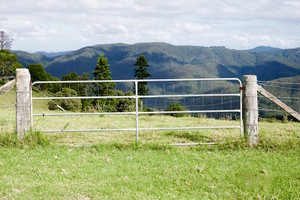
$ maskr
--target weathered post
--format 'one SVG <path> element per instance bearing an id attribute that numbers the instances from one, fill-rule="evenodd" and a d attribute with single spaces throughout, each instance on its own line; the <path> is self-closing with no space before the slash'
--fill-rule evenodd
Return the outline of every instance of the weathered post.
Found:
<path id="1" fill-rule="evenodd" d="M 246 140 L 251 147 L 257 145 L 259 135 L 258 128 L 258 111 L 257 90 L 257 77 L 254 75 L 244 75 L 243 78 L 244 91 L 243 100 L 243 115 L 244 131 L 244 135 Z"/>
<path id="2" fill-rule="evenodd" d="M 31 114 L 31 87 L 30 82 L 31 84 L 31 79 L 30 74 L 28 69 L 23 68 L 21 69 L 16 69 L 16 109 L 16 122 L 17 126 L 16 128 L 18 139 L 20 140 L 24 139 L 25 133 L 30 130 Z"/>

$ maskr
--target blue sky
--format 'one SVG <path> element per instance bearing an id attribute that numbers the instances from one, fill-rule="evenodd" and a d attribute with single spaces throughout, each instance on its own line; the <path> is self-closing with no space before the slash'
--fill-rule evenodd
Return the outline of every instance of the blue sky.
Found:
<path id="1" fill-rule="evenodd" d="M 0 29 L 5 31 L 14 38 L 12 49 L 32 52 L 39 51 L 56 52 L 60 51 L 75 50 L 85 46 L 100 44 L 117 43 L 125 43 L 132 44 L 142 42 L 165 42 L 177 45 L 216 46 L 223 46 L 234 49 L 248 49 L 258 46 L 270 46 L 284 48 L 291 48 L 300 47 L 300 0 L 171 0 L 82 0 L 4 0 L 0 0 Z"/>

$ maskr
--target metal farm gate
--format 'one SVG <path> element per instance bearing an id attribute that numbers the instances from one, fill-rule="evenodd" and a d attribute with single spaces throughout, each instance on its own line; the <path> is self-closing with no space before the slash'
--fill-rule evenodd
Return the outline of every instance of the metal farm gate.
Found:
<path id="1" fill-rule="evenodd" d="M 31 97 L 31 126 L 32 130 L 36 129 L 34 125 L 34 117 L 69 116 L 102 115 L 135 115 L 135 128 L 130 128 L 108 129 L 103 128 L 97 129 L 88 129 L 66 130 L 57 130 L 53 129 L 49 130 L 38 130 L 42 132 L 89 132 L 112 131 L 136 131 L 136 140 L 138 143 L 139 135 L 139 131 L 160 130 L 188 130 L 211 129 L 240 129 L 240 133 L 242 137 L 242 84 L 240 80 L 236 78 L 196 78 L 194 79 L 158 79 L 136 80 L 96 80 L 74 81 L 37 81 L 32 84 L 32 88 L 44 84 L 82 84 L 105 83 L 131 84 L 135 86 L 135 94 L 128 96 L 81 96 L 59 97 L 55 96 Z M 139 127 L 139 116 L 142 115 L 167 114 L 179 114 L 182 113 L 192 114 L 210 113 L 214 114 L 221 113 L 234 113 L 239 115 L 239 126 L 208 126 L 186 127 L 164 127 L 152 128 L 148 127 L 144 128 Z M 60 112 L 38 113 L 33 113 L 34 109 L 34 105 L 36 101 L 47 100 L 47 101 L 62 100 L 66 100 L 69 99 L 134 99 L 135 103 L 135 111 L 131 112 Z M 154 99 L 188 98 L 196 98 L 199 97 L 203 98 L 212 97 L 231 98 L 233 97 L 238 98 L 239 107 L 234 109 L 200 109 L 195 108 L 183 111 L 167 111 L 158 109 L 150 111 L 139 111 L 139 100 Z M 173 92 L 173 94 L 160 94 L 138 95 L 138 85 L 145 82 L 149 84 L 154 83 L 164 83 L 164 88 L 167 83 L 173 82 L 174 83 L 212 82 L 219 82 L 221 81 L 236 84 L 232 84 L 238 92 L 230 93 L 220 93 L 216 92 L 210 93 L 192 93 L 194 92 L 180 94 Z"/>

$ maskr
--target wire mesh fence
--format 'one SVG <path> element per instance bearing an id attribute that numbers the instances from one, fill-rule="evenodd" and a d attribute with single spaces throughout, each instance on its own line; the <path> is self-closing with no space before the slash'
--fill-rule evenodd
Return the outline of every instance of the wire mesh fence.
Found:
<path id="1" fill-rule="evenodd" d="M 298 113 L 300 113 L 300 83 L 283 81 L 285 82 L 271 81 L 258 81 L 259 86 L 260 85 L 275 96 L 281 101 Z M 268 118 L 275 118 L 283 120 L 284 119 L 294 119 L 286 113 L 286 112 L 263 96 L 262 95 L 258 95 L 259 105 L 259 114 L 261 119 Z"/>
<path id="2" fill-rule="evenodd" d="M 179 96 L 162 98 L 142 98 L 144 107 L 149 112 L 155 112 L 166 111 L 170 105 L 175 103 L 180 104 L 186 111 L 199 110 L 207 111 L 209 112 L 189 113 L 183 117 L 174 117 L 169 114 L 147 114 L 139 116 L 139 126 L 141 130 L 139 134 L 140 142 L 145 143 L 151 142 L 160 143 L 194 143 L 192 142 L 207 143 L 220 141 L 225 137 L 238 138 L 238 131 L 229 129 L 181 130 L 168 130 L 168 128 L 175 127 L 188 127 L 205 126 L 209 127 L 220 126 L 239 126 L 239 121 L 240 117 L 239 113 L 210 113 L 211 110 L 232 110 L 239 109 L 240 103 L 238 96 L 222 96 L 222 94 L 227 94 L 239 92 L 239 87 L 230 81 L 223 81 L 219 82 L 203 83 L 195 82 L 187 83 L 167 82 L 163 83 L 159 82 L 149 82 L 147 86 L 149 87 L 148 95 L 174 95 L 179 94 Z M 121 115 L 113 115 L 99 114 L 99 107 L 89 111 L 81 109 L 75 112 L 83 114 L 90 113 L 94 115 L 64 116 L 56 116 L 48 117 L 45 113 L 58 114 L 74 113 L 74 111 L 68 112 L 61 110 L 49 110 L 49 101 L 34 101 L 34 113 L 39 113 L 42 115 L 35 117 L 35 124 L 36 130 L 54 129 L 63 130 L 61 133 L 49 133 L 61 142 L 75 144 L 81 143 L 106 142 L 117 142 L 126 143 L 135 141 L 136 136 L 135 133 L 136 120 L 133 111 L 132 114 L 121 113 Z M 285 103 L 296 111 L 300 113 L 300 84 L 288 82 L 271 82 L 259 81 L 258 83 Z M 16 104 L 15 89 L 14 89 L 0 96 L 0 133 L 15 132 L 16 122 Z M 282 119 L 291 119 L 283 110 L 268 100 L 264 97 L 259 95 L 259 110 L 260 120 L 273 118 Z M 133 84 L 128 84 L 117 83 L 114 89 L 115 91 L 119 90 L 130 95 L 134 95 L 133 88 Z M 54 94 L 37 86 L 34 90 L 34 96 L 41 97 L 53 96 Z M 73 88 L 80 88 L 75 84 L 59 85 L 61 91 L 64 87 Z M 92 131 L 95 128 L 109 130 L 100 132 Z M 69 133 L 68 130 L 78 129 L 77 133 Z M 188 94 L 204 94 L 204 96 L 190 96 Z M 209 96 L 215 93 L 221 94 L 221 96 Z M 167 128 L 167 130 L 155 130 L 155 128 Z M 121 128 L 128 129 L 123 131 L 114 131 Z M 86 133 L 80 130 L 92 130 L 88 133 Z M 92 87 L 91 83 L 85 90 L 90 91 L 88 87 Z M 268 126 L 265 123 L 261 126 Z M 150 128 L 146 131 L 142 129 Z M 279 137 L 284 137 L 287 135 L 283 135 Z"/>
<path id="3" fill-rule="evenodd" d="M 198 83 L 192 80 L 188 83 L 184 83 L 177 81 L 171 81 L 161 82 L 149 81 L 147 84 L 148 89 L 148 94 L 139 97 L 139 129 L 139 142 L 145 143 L 149 142 L 164 143 L 203 142 L 207 142 L 218 135 L 227 134 L 239 138 L 240 116 L 240 84 L 235 80 L 224 80 L 220 81 L 210 80 L 210 83 Z M 41 86 L 36 85 L 33 95 L 35 100 L 33 101 L 34 125 L 34 129 L 51 133 L 53 129 L 53 134 L 65 142 L 72 139 L 68 135 L 75 131 L 72 135 L 76 135 L 80 138 L 91 142 L 101 138 L 104 141 L 135 141 L 136 119 L 135 105 L 131 112 L 118 112 L 118 110 L 112 110 L 108 112 L 102 107 L 92 103 L 93 107 L 85 110 L 81 108 L 75 112 L 67 112 L 60 109 L 49 112 L 49 105 L 50 99 L 58 104 L 61 99 L 45 98 L 55 94 L 48 94 L 43 90 Z M 134 86 L 133 81 L 124 83 L 117 82 L 114 89 L 114 94 L 127 94 L 129 101 L 131 98 L 134 102 L 122 102 L 135 104 Z M 168 107 L 175 103 L 180 104 L 184 109 L 184 117 L 175 117 L 171 116 L 172 113 L 167 113 Z M 66 83 L 65 81 L 58 86 L 60 93 L 65 87 L 75 89 L 81 87 L 74 82 Z M 86 91 L 91 91 L 92 84 L 87 82 Z M 83 100 L 88 97 L 84 95 L 81 97 L 76 97 L 84 104 Z M 193 127 L 203 127 L 212 128 L 210 129 L 201 130 Z M 214 130 L 215 126 L 226 128 Z M 172 130 L 175 126 L 175 129 L 179 127 L 180 131 Z M 228 130 L 233 127 L 238 128 L 235 130 Z M 60 130 L 60 133 L 54 133 L 56 130 Z M 120 132 L 116 129 L 125 129 Z M 91 104 L 92 99 L 88 99 Z M 118 97 L 119 100 L 124 98 Z"/>
<path id="4" fill-rule="evenodd" d="M 12 89 L 4 94 L 0 95 L 0 111 L 1 109 L 0 116 L 0 133 L 8 133 L 15 132 L 16 128 L 16 93 L 15 89 Z"/>

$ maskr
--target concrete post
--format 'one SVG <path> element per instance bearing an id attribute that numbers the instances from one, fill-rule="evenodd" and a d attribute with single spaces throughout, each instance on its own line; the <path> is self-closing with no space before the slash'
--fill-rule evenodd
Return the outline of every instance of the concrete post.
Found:
<path id="1" fill-rule="evenodd" d="M 250 147 L 251 146 L 256 146 L 258 141 L 259 134 L 258 129 L 258 111 L 257 90 L 257 77 L 254 75 L 244 75 L 243 78 L 244 93 L 243 98 L 243 115 L 244 131 L 244 135 Z"/>
<path id="2" fill-rule="evenodd" d="M 26 132 L 30 130 L 31 120 L 31 83 L 31 79 L 30 74 L 28 69 L 22 68 L 20 69 L 16 69 L 16 104 L 17 109 L 16 110 L 16 120 L 17 128 L 16 126 L 17 135 L 19 139 L 20 140 L 24 139 L 25 135 Z"/>

